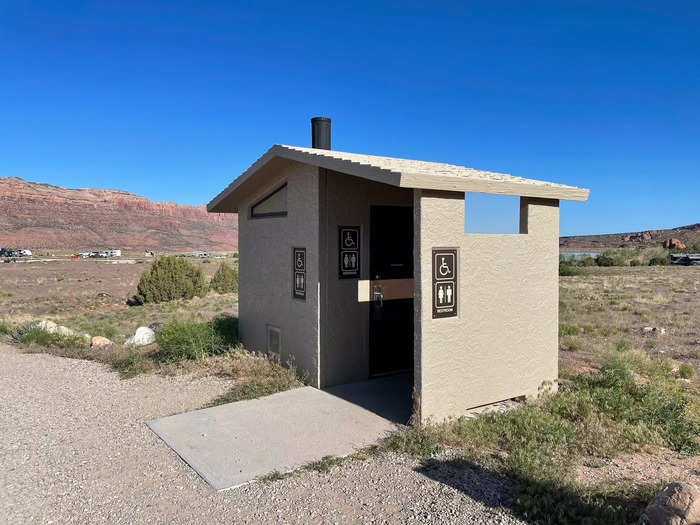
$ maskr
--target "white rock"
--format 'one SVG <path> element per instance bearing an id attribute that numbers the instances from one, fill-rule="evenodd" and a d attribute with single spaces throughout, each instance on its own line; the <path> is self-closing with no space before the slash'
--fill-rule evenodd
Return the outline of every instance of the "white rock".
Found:
<path id="1" fill-rule="evenodd" d="M 49 333 L 56 333 L 58 328 L 58 325 L 54 322 L 47 320 L 42 320 L 37 323 L 38 327 L 42 330 Z"/>
<path id="2" fill-rule="evenodd" d="M 140 327 L 136 330 L 135 334 L 124 343 L 125 346 L 142 346 L 150 344 L 155 342 L 155 332 L 151 328 L 147 327 Z"/>

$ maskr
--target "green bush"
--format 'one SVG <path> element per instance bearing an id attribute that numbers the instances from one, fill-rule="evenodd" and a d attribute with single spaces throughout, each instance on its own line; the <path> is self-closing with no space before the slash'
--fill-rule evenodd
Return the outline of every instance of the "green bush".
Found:
<path id="1" fill-rule="evenodd" d="M 649 261 L 649 266 L 663 266 L 668 264 L 668 258 L 664 256 L 653 256 Z"/>
<path id="2" fill-rule="evenodd" d="M 44 347 L 54 347 L 64 349 L 70 348 L 73 349 L 83 349 L 89 347 L 87 342 L 82 336 L 70 336 L 47 332 L 35 323 L 32 322 L 24 324 L 11 334 L 15 343 L 28 345 L 32 343 Z"/>
<path id="3" fill-rule="evenodd" d="M 689 363 L 681 363 L 679 366 L 679 373 L 680 377 L 686 379 L 691 379 L 694 375 L 694 371 L 695 373 L 693 366 Z"/>
<path id="4" fill-rule="evenodd" d="M 587 255 L 580 258 L 578 262 L 579 267 L 580 266 L 587 267 L 591 267 L 596 265 L 595 258 L 591 256 Z"/>
<path id="5" fill-rule="evenodd" d="M 700 442 L 697 437 L 700 433 L 700 424 L 688 417 L 687 410 L 689 400 L 673 382 L 665 377 L 653 377 L 644 383 L 637 383 L 631 370 L 623 367 L 615 368 L 603 367 L 599 373 L 579 375 L 574 382 L 573 390 L 591 400 L 596 409 L 614 421 L 631 425 L 642 425 L 661 438 L 662 443 L 681 454 L 692 455 L 700 453 Z"/>
<path id="6" fill-rule="evenodd" d="M 564 262 L 560 261 L 559 266 L 559 276 L 574 276 L 579 275 L 583 272 L 581 269 L 568 262 Z"/>
<path id="7" fill-rule="evenodd" d="M 642 265 L 641 261 L 637 259 L 634 259 L 630 261 L 630 266 L 637 267 L 635 266 L 640 266 Z"/>
<path id="8" fill-rule="evenodd" d="M 160 350 L 153 356 L 160 362 L 172 362 L 184 360 L 197 360 L 209 355 L 221 354 L 229 350 L 238 341 L 237 332 L 237 320 L 229 316 L 220 316 L 208 322 L 199 320 L 193 317 L 185 320 L 175 320 L 160 328 L 156 333 L 156 341 Z"/>
<path id="9" fill-rule="evenodd" d="M 208 290 L 202 269 L 183 258 L 178 258 L 174 256 L 164 256 L 156 259 L 150 269 L 143 273 L 138 284 L 137 291 L 134 301 L 139 304 L 150 303 L 157 303 L 179 299 L 191 299 L 195 296 L 204 297 Z"/>
<path id="10" fill-rule="evenodd" d="M 609 255 L 601 254 L 596 257 L 595 261 L 598 266 L 605 267 L 615 266 L 615 262 L 614 258 Z"/>
<path id="11" fill-rule="evenodd" d="M 222 262 L 215 273 L 210 282 L 210 288 L 221 294 L 230 293 L 238 292 L 238 272 L 227 264 Z"/>
<path id="12" fill-rule="evenodd" d="M 513 480 L 515 511 L 532 523 L 635 523 L 656 487 L 649 486 L 631 488 L 604 484 L 593 486 L 581 485 L 576 477 L 577 467 L 586 460 L 607 457 L 649 445 L 664 445 L 682 454 L 695 455 L 700 451 L 700 424 L 692 413 L 696 398 L 675 381 L 668 362 L 652 362 L 644 352 L 633 350 L 612 351 L 600 371 L 576 376 L 562 384 L 558 393 L 524 403 L 509 411 L 488 413 L 474 419 L 463 418 L 417 428 L 401 428 L 383 443 L 385 448 L 425 458 L 433 456 L 445 447 L 456 448 L 465 465 L 454 464 L 455 468 L 483 468 Z M 648 374 L 641 382 L 639 373 Z"/>
<path id="13" fill-rule="evenodd" d="M 0 320 L 0 334 L 11 334 L 12 332 L 12 326 L 9 321 L 1 319 Z"/>
<path id="14" fill-rule="evenodd" d="M 124 379 L 134 377 L 142 373 L 146 373 L 153 369 L 154 365 L 153 361 L 147 357 L 136 347 L 131 346 L 124 349 L 113 357 L 111 361 L 112 365 Z"/>

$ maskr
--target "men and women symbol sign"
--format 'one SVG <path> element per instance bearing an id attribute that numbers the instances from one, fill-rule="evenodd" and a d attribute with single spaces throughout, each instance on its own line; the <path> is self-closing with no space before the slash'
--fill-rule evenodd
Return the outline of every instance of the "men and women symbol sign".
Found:
<path id="1" fill-rule="evenodd" d="M 341 226 L 339 229 L 339 278 L 359 278 L 360 274 L 360 228 L 353 226 Z"/>
<path id="2" fill-rule="evenodd" d="M 433 313 L 433 318 L 452 317 L 457 315 L 457 249 L 432 249 Z"/>

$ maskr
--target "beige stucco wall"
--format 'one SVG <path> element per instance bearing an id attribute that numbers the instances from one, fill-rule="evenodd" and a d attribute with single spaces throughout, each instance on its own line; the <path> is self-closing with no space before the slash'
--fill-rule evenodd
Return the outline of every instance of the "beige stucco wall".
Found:
<path id="1" fill-rule="evenodd" d="M 358 302 L 358 279 L 338 279 L 338 226 L 361 226 L 361 279 L 369 279 L 370 205 L 413 206 L 413 190 L 391 186 L 328 170 L 320 169 L 321 212 L 320 218 L 321 246 L 320 253 L 324 254 L 320 262 L 322 271 L 321 292 L 321 386 L 327 386 L 368 379 L 369 372 L 369 302 Z"/>
<path id="2" fill-rule="evenodd" d="M 292 161 L 281 161 L 265 174 L 265 185 L 242 204 L 239 215 L 239 269 L 240 279 L 239 302 L 239 328 L 242 341 L 249 350 L 266 352 L 266 324 L 281 328 L 282 362 L 292 358 L 300 371 L 307 374 L 310 384 L 319 386 L 319 261 L 318 257 L 319 235 L 318 221 L 319 187 L 318 168 Z M 284 217 L 250 218 L 250 206 L 287 181 L 287 195 L 288 215 Z M 307 278 L 306 301 L 292 298 L 292 247 L 305 247 L 307 259 Z"/>
<path id="3" fill-rule="evenodd" d="M 543 382 L 557 379 L 558 290 L 558 200 L 521 198 L 521 232 L 527 233 L 502 235 L 464 233 L 465 216 L 464 193 L 414 191 L 416 287 L 415 362 L 415 388 L 420 400 L 420 419 L 425 422 L 463 414 L 466 409 L 523 395 L 535 395 Z M 458 317 L 432 319 L 431 248 L 458 248 Z"/>

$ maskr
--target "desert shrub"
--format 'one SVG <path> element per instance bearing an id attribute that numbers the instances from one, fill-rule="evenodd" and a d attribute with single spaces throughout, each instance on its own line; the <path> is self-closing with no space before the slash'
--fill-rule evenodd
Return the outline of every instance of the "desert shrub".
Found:
<path id="1" fill-rule="evenodd" d="M 71 336 L 48 332 L 35 323 L 31 322 L 23 325 L 13 332 L 12 336 L 15 343 L 27 345 L 34 344 L 44 347 L 53 347 L 63 349 L 82 349 L 87 348 L 88 344 L 83 337 L 75 335 Z"/>
<path id="2" fill-rule="evenodd" d="M 619 339 L 615 344 L 615 349 L 619 352 L 623 352 L 631 349 L 633 345 L 631 341 L 626 339 Z"/>
<path id="3" fill-rule="evenodd" d="M 580 266 L 587 267 L 591 267 L 596 265 L 595 258 L 589 255 L 580 258 L 578 262 L 579 267 Z"/>
<path id="4" fill-rule="evenodd" d="M 669 251 L 661 246 L 654 246 L 650 247 L 642 248 L 638 250 L 638 256 L 640 260 L 642 265 L 648 265 L 651 260 L 655 258 L 662 258 L 667 260 L 668 258 Z"/>
<path id="5" fill-rule="evenodd" d="M 578 351 L 582 349 L 582 345 L 581 341 L 574 337 L 567 336 L 562 339 L 561 344 L 561 348 L 569 351 L 574 352 Z"/>
<path id="6" fill-rule="evenodd" d="M 208 290 L 202 269 L 183 258 L 172 256 L 164 256 L 156 259 L 150 269 L 144 272 L 141 276 L 134 301 L 139 304 L 150 303 L 157 303 L 179 299 L 191 299 L 195 296 L 203 297 Z"/>
<path id="7" fill-rule="evenodd" d="M 124 379 L 133 377 L 142 373 L 146 373 L 154 368 L 154 362 L 146 356 L 136 347 L 131 346 L 124 349 L 113 357 L 111 361 L 111 365 L 120 375 Z"/>
<path id="8" fill-rule="evenodd" d="M 530 523 L 635 523 L 656 487 L 651 485 L 626 490 L 612 485 L 584 486 L 576 480 L 576 466 L 586 459 L 608 457 L 646 445 L 664 445 L 683 454 L 693 455 L 700 452 L 700 424 L 690 413 L 696 399 L 675 382 L 667 364 L 651 362 L 645 353 L 633 350 L 618 351 L 613 350 L 599 371 L 576 376 L 562 384 L 558 393 L 525 403 L 509 411 L 488 413 L 474 419 L 463 418 L 417 428 L 403 427 L 384 442 L 384 448 L 425 458 L 433 456 L 446 446 L 457 448 L 466 468 L 483 468 L 508 477 L 513 482 L 515 510 Z M 640 381 L 638 372 L 649 374 Z"/>
<path id="9" fill-rule="evenodd" d="M 664 256 L 653 256 L 649 261 L 649 266 L 663 266 L 668 264 L 668 258 Z"/>
<path id="10" fill-rule="evenodd" d="M 615 260 L 609 255 L 601 254 L 596 257 L 595 261 L 598 266 L 605 267 L 615 266 Z"/>
<path id="11" fill-rule="evenodd" d="M 560 323 L 559 328 L 559 335 L 564 336 L 577 335 L 581 333 L 582 329 L 576 325 L 565 323 Z"/>
<path id="12" fill-rule="evenodd" d="M 687 409 L 690 401 L 668 376 L 652 376 L 645 382 L 637 382 L 630 368 L 620 367 L 603 367 L 599 373 L 577 376 L 573 386 L 573 390 L 589 398 L 600 412 L 614 421 L 631 425 L 642 425 L 660 437 L 663 444 L 680 453 L 691 455 L 700 453 L 700 424 L 688 417 Z M 635 439 L 630 435 L 628 439 Z"/>
<path id="13" fill-rule="evenodd" d="M 226 314 L 222 314 L 211 319 L 210 323 L 213 329 L 221 339 L 223 343 L 226 347 L 232 347 L 239 344 L 238 329 L 238 318 Z"/>
<path id="14" fill-rule="evenodd" d="M 605 367 L 613 369 L 626 369 L 638 373 L 646 373 L 651 365 L 651 361 L 647 353 L 640 350 L 625 349 L 623 350 L 610 350 L 602 355 L 602 362 Z"/>
<path id="15" fill-rule="evenodd" d="M 641 261 L 637 259 L 634 259 L 630 261 L 630 266 L 637 267 L 635 266 L 640 266 L 642 265 Z"/>
<path id="16" fill-rule="evenodd" d="M 237 319 L 231 316 L 219 316 L 209 321 L 203 321 L 193 317 L 183 320 L 175 320 L 161 327 L 156 333 L 156 342 L 160 348 L 154 357 L 160 362 L 171 362 L 185 360 L 197 360 L 209 355 L 223 354 L 238 343 Z"/>
<path id="17" fill-rule="evenodd" d="M 214 329 L 211 323 L 198 320 L 194 317 L 186 320 L 175 320 L 161 327 L 156 333 L 156 339 L 159 349 L 155 356 L 157 360 L 164 362 L 170 362 L 188 359 L 193 360 L 201 359 L 208 355 L 220 353 L 225 349 L 223 340 Z"/>
<path id="18" fill-rule="evenodd" d="M 0 334 L 11 334 L 12 332 L 12 326 L 10 322 L 6 320 L 2 319 L 0 319 Z"/>
<path id="19" fill-rule="evenodd" d="M 559 266 L 559 276 L 574 276 L 579 275 L 583 272 L 581 269 L 573 264 L 566 262 L 560 261 Z"/>
<path id="20" fill-rule="evenodd" d="M 233 293 L 238 291 L 238 272 L 233 268 L 227 264 L 222 262 L 213 276 L 210 282 L 210 288 L 221 294 L 228 293 Z"/>
<path id="21" fill-rule="evenodd" d="M 277 358 L 256 354 L 252 354 L 241 349 L 237 349 L 233 359 L 229 364 L 230 368 L 226 375 L 237 378 L 234 386 L 227 392 L 215 399 L 211 404 L 213 406 L 226 403 L 257 398 L 298 387 L 303 386 L 303 382 L 300 378 L 293 362 L 288 362 L 286 367 L 282 366 Z"/>
<path id="22" fill-rule="evenodd" d="M 383 444 L 385 448 L 391 451 L 400 452 L 421 458 L 427 458 L 439 453 L 445 448 L 442 444 L 443 438 L 440 433 L 441 431 L 440 427 L 432 425 L 426 425 L 418 427 L 401 426 L 385 440 Z"/>
<path id="23" fill-rule="evenodd" d="M 694 375 L 694 367 L 689 363 L 681 363 L 679 366 L 679 377 L 686 379 L 691 379 Z"/>

